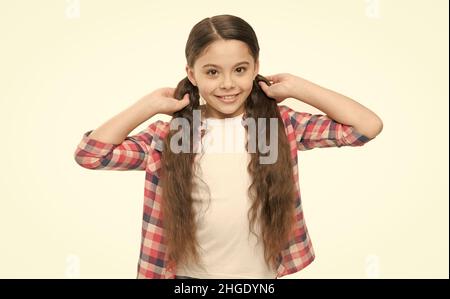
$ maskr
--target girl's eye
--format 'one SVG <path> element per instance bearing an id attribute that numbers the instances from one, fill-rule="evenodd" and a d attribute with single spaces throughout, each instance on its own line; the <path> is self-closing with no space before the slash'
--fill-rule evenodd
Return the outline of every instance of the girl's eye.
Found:
<path id="1" fill-rule="evenodd" d="M 207 71 L 208 76 L 209 74 L 214 75 L 217 73 L 211 74 L 211 72 L 217 72 L 216 70 L 212 69 L 210 70 Z M 236 69 L 240 69 L 243 70 L 237 73 L 241 73 L 245 72 L 246 68 L 244 67 L 239 67 Z"/>

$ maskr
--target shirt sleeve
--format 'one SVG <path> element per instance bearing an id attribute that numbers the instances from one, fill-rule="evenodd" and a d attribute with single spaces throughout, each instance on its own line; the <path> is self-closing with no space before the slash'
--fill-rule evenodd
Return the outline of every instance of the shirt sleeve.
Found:
<path id="1" fill-rule="evenodd" d="M 75 151 L 74 156 L 76 162 L 82 167 L 90 169 L 117 170 L 146 170 L 148 156 L 155 150 L 150 146 L 158 129 L 158 124 L 162 121 L 156 121 L 140 132 L 138 134 L 126 137 L 122 143 L 116 144 L 102 142 L 89 137 L 90 133 L 94 130 L 87 131 L 83 136 Z"/>
<path id="2" fill-rule="evenodd" d="M 371 139 L 360 133 L 352 126 L 337 122 L 323 114 L 314 114 L 303 112 L 298 112 L 286 106 L 290 120 L 292 124 L 294 131 L 298 150 L 301 151 L 309 150 L 315 148 L 351 146 L 361 146 L 374 138 Z"/>

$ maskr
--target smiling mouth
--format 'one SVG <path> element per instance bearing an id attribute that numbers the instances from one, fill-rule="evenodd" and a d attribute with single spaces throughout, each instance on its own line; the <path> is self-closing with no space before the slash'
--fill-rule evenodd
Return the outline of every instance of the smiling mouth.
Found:
<path id="1" fill-rule="evenodd" d="M 219 96 L 215 96 L 218 98 L 222 101 L 227 102 L 231 102 L 235 100 L 240 94 L 239 92 L 238 94 L 236 94 L 232 96 L 227 96 L 223 97 Z"/>

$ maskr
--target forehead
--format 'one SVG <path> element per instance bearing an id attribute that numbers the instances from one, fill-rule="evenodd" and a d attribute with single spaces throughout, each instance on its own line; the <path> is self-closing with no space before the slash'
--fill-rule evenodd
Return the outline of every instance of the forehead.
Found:
<path id="1" fill-rule="evenodd" d="M 247 61 L 252 64 L 253 58 L 251 55 L 247 45 L 244 42 L 236 40 L 220 40 L 214 42 L 206 48 L 204 52 L 196 59 L 195 66 L 198 68 L 202 68 L 203 65 L 208 64 L 213 64 L 223 68 L 232 67 L 238 62 Z"/>

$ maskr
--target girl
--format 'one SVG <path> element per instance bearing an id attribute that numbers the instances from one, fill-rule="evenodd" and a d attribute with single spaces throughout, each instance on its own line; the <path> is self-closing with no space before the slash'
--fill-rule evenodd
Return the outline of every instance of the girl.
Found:
<path id="1" fill-rule="evenodd" d="M 187 76 L 174 88 L 157 89 L 95 130 L 85 133 L 75 152 L 75 160 L 81 166 L 91 169 L 132 170 L 146 170 L 142 236 L 137 278 L 277 278 L 300 271 L 314 260 L 315 256 L 303 215 L 298 178 L 297 152 L 319 147 L 361 146 L 382 132 L 382 122 L 376 114 L 353 100 L 301 78 L 287 73 L 264 77 L 259 74 L 259 47 L 256 35 L 251 26 L 239 17 L 226 14 L 203 19 L 192 28 L 185 48 Z M 258 144 L 271 141 L 271 136 L 276 136 L 276 146 L 270 148 L 269 154 L 276 152 L 276 160 L 272 163 L 261 163 L 259 159 L 267 154 L 258 146 L 255 151 L 249 151 L 249 141 L 255 137 Z M 278 103 L 289 97 L 300 100 L 323 111 L 327 115 L 298 112 Z M 133 129 L 158 113 L 166 114 L 173 117 L 169 123 L 158 120 L 136 135 L 127 136 Z M 224 143 L 237 145 L 238 152 L 213 151 L 216 141 L 223 140 L 230 130 L 235 134 Z M 250 119 L 259 119 L 256 136 L 250 136 L 248 123 Z M 182 136 L 188 151 L 173 151 L 180 145 L 176 138 Z M 201 117 L 199 124 L 194 118 L 196 111 Z M 275 119 L 276 126 L 269 126 L 269 119 Z M 200 144 L 195 141 L 195 136 L 199 136 Z M 206 103 L 200 104 L 201 97 Z"/>

